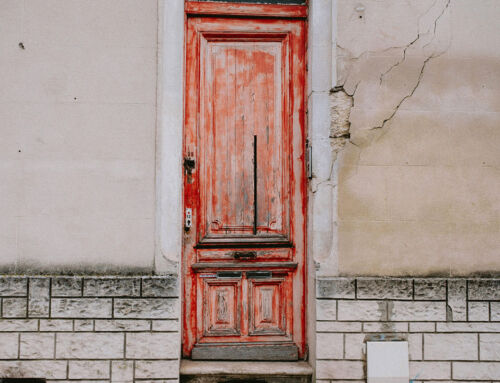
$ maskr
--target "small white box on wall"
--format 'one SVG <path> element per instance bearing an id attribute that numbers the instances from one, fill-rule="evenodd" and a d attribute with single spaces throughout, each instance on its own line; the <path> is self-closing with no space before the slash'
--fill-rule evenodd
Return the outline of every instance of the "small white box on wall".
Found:
<path id="1" fill-rule="evenodd" d="M 367 383 L 408 383 L 409 379 L 409 369 L 408 342 L 404 341 L 369 341 L 367 344 Z"/>

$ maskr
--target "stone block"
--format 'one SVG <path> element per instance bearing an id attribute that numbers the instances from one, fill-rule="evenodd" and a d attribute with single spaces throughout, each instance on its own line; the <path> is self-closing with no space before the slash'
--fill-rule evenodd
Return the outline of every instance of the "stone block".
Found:
<path id="1" fill-rule="evenodd" d="M 3 298 L 2 303 L 2 316 L 5 318 L 26 318 L 27 314 L 27 298 Z"/>
<path id="2" fill-rule="evenodd" d="M 363 324 L 363 332 L 391 333 L 395 333 L 408 332 L 408 323 L 402 322 L 367 322 Z"/>
<path id="3" fill-rule="evenodd" d="M 448 280 L 448 295 L 447 306 L 451 309 L 452 321 L 467 321 L 467 298 L 466 294 L 467 288 L 467 284 L 466 280 L 455 279 L 457 280 Z"/>
<path id="4" fill-rule="evenodd" d="M 55 335 L 52 333 L 22 333 L 20 337 L 20 359 L 53 359 L 55 354 L 54 353 L 55 342 L 54 341 Z"/>
<path id="5" fill-rule="evenodd" d="M 160 361 L 135 361 L 135 379 L 174 379 L 178 378 L 179 372 L 179 360 L 164 360 Z"/>
<path id="6" fill-rule="evenodd" d="M 316 298 L 342 299 L 355 299 L 355 278 L 321 278 L 316 280 Z"/>
<path id="7" fill-rule="evenodd" d="M 0 321 L 0 332 L 10 332 L 15 331 L 19 332 L 26 331 L 38 331 L 38 320 L 34 319 L 5 319 Z"/>
<path id="8" fill-rule="evenodd" d="M 390 382 L 399 383 L 408 382 L 409 378 L 408 343 L 404 341 L 386 342 L 367 342 L 367 383 L 379 383 Z"/>
<path id="9" fill-rule="evenodd" d="M 142 280 L 142 297 L 178 297 L 178 277 L 175 275 L 167 275 L 169 276 L 153 277 L 144 277 Z"/>
<path id="10" fill-rule="evenodd" d="M 108 278 L 85 278 L 84 281 L 83 295 L 86 296 L 113 297 L 124 296 L 128 297 L 135 296 L 139 296 L 140 292 L 140 278 L 130 278 L 110 277 Z"/>
<path id="11" fill-rule="evenodd" d="M 410 322 L 409 325 L 409 331 L 412 332 L 434 332 L 436 331 L 436 327 L 435 323 L 421 322 Z"/>
<path id="12" fill-rule="evenodd" d="M 319 332 L 361 332 L 362 324 L 359 322 L 343 322 L 321 321 L 317 321 L 316 324 L 316 331 Z"/>
<path id="13" fill-rule="evenodd" d="M 41 319 L 40 322 L 40 331 L 73 331 L 73 321 L 69 319 Z"/>
<path id="14" fill-rule="evenodd" d="M 134 320 L 95 320 L 95 331 L 111 331 L 109 332 L 118 331 L 120 332 L 125 331 L 151 331 L 151 325 L 149 320 L 143 320 L 138 319 Z"/>
<path id="15" fill-rule="evenodd" d="M 347 361 L 343 360 L 339 361 L 327 360 L 318 360 L 316 363 L 316 377 L 320 379 L 365 379 L 364 367 L 364 363 L 361 361 Z"/>
<path id="16" fill-rule="evenodd" d="M 13 297 L 14 296 L 27 296 L 27 278 L 21 277 L 16 277 L 0 276 L 0 297 L 5 296 Z"/>
<path id="17" fill-rule="evenodd" d="M 500 323 L 436 323 L 436 331 L 439 332 L 500 332 Z"/>
<path id="18" fill-rule="evenodd" d="M 493 321 L 500 321 L 500 302 L 490 302 L 490 320 Z"/>
<path id="19" fill-rule="evenodd" d="M 155 319 L 177 319 L 179 315 L 178 312 L 178 304 L 177 299 L 141 298 L 143 299 L 115 299 L 114 306 L 114 314 L 115 318 L 132 318 Z"/>
<path id="20" fill-rule="evenodd" d="M 56 346 L 56 357 L 70 359 L 116 359 L 124 357 L 124 334 L 114 333 L 61 333 L 57 335 Z"/>
<path id="21" fill-rule="evenodd" d="M 430 362 L 410 361 L 409 365 L 410 377 L 411 380 L 427 380 L 434 379 L 438 380 L 443 379 L 451 379 L 451 362 Z"/>
<path id="22" fill-rule="evenodd" d="M 468 320 L 471 321 L 489 321 L 489 302 L 478 302 L 472 301 L 468 303 Z"/>
<path id="23" fill-rule="evenodd" d="M 430 302 L 419 301 L 409 302 L 395 301 L 393 302 L 388 302 L 388 312 L 389 320 L 396 321 L 442 321 L 446 320 L 446 303 L 444 302 L 428 301 Z"/>
<path id="24" fill-rule="evenodd" d="M 427 279 L 414 279 L 414 300 L 446 300 L 446 279 L 425 278 Z"/>
<path id="25" fill-rule="evenodd" d="M 474 279 L 468 281 L 468 300 L 500 300 L 500 279 Z"/>
<path id="26" fill-rule="evenodd" d="M 387 304 L 383 301 L 338 301 L 338 320 L 357 321 L 383 321 L 387 320 Z"/>
<path id="27" fill-rule="evenodd" d="M 413 293 L 413 279 L 401 279 L 393 278 L 389 279 L 377 278 L 357 278 L 357 299 L 412 299 Z"/>
<path id="28" fill-rule="evenodd" d="M 180 331 L 180 324 L 178 320 L 153 320 L 152 323 L 152 331 Z"/>
<path id="29" fill-rule="evenodd" d="M 19 338 L 18 334 L 14 333 L 0 333 L 0 359 L 18 359 L 18 342 Z"/>
<path id="30" fill-rule="evenodd" d="M 112 361 L 111 374 L 111 382 L 134 382 L 134 372 L 133 361 Z"/>
<path id="31" fill-rule="evenodd" d="M 500 334 L 479 334 L 479 338 L 480 350 L 479 352 L 481 360 L 494 361 L 500 361 Z"/>
<path id="32" fill-rule="evenodd" d="M 174 359 L 180 356 L 180 333 L 128 333 L 126 336 L 126 353 L 125 357 L 129 359 Z"/>
<path id="33" fill-rule="evenodd" d="M 344 342 L 343 338 L 343 334 L 331 333 L 316 333 L 316 357 L 318 360 L 323 359 L 343 359 L 343 346 Z"/>
<path id="34" fill-rule="evenodd" d="M 110 361 L 69 361 L 68 378 L 71 379 L 110 379 Z"/>
<path id="35" fill-rule="evenodd" d="M 335 300 L 316 300 L 316 319 L 319 320 L 336 320 L 337 301 Z"/>
<path id="36" fill-rule="evenodd" d="M 112 312 L 112 304 L 111 299 L 101 298 L 102 299 L 94 298 L 53 298 L 51 304 L 51 316 L 54 318 L 111 318 Z"/>
<path id="37" fill-rule="evenodd" d="M 68 297 L 66 296 L 78 297 L 82 296 L 82 277 L 53 277 L 52 280 L 52 287 L 51 292 L 52 296 L 57 297 Z"/>
<path id="38" fill-rule="evenodd" d="M 365 334 L 345 334 L 345 354 L 344 359 L 354 359 L 361 360 L 365 359 L 366 351 Z"/>
<path id="39" fill-rule="evenodd" d="M 29 361 L 0 361 L 0 376 L 7 378 L 29 377 L 32 378 L 59 379 L 65 379 L 66 377 L 67 361 L 59 361 L 49 360 L 39 361 L 31 360 Z"/>
<path id="40" fill-rule="evenodd" d="M 410 360 L 422 360 L 423 358 L 423 339 L 422 334 L 409 334 L 408 337 L 409 356 Z"/>
<path id="41" fill-rule="evenodd" d="M 477 334 L 465 334 L 456 333 L 452 334 L 424 334 L 424 360 L 478 360 L 478 338 Z"/>
<path id="42" fill-rule="evenodd" d="M 94 331 L 94 320 L 90 319 L 75 319 L 74 322 L 74 331 Z"/>
<path id="43" fill-rule="evenodd" d="M 28 317 L 49 317 L 50 293 L 50 278 L 30 278 L 29 283 L 28 308 Z"/>
<path id="44" fill-rule="evenodd" d="M 453 362 L 453 379 L 458 380 L 500 380 L 500 362 Z"/>

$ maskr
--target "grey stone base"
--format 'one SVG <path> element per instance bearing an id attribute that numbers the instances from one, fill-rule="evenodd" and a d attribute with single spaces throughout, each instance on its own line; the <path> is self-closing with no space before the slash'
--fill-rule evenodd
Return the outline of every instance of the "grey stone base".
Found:
<path id="1" fill-rule="evenodd" d="M 43 378 L 54 383 L 91 381 L 110 382 L 132 382 L 136 380 L 158 380 L 171 383 L 177 382 L 179 373 L 180 336 L 178 285 L 177 276 L 165 276 L 105 277 L 83 276 L 0 276 L 0 378 Z"/>
<path id="2" fill-rule="evenodd" d="M 368 341 L 382 341 L 403 340 L 408 341 L 410 382 L 452 382 L 475 381 L 500 382 L 500 278 L 330 278 L 317 278 L 316 307 L 316 383 L 363 382 L 366 378 L 366 345 Z"/>

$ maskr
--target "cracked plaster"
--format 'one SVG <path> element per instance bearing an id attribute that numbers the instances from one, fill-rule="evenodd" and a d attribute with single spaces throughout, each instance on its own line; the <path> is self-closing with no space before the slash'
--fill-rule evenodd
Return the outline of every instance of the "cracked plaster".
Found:
<path id="1" fill-rule="evenodd" d="M 319 275 L 428 275 L 432 274 L 461 275 L 500 269 L 494 253 L 499 244 L 497 239 L 500 232 L 500 201 L 495 192 L 500 185 L 500 174 L 495 170 L 499 159 L 488 139 L 500 144 L 500 134 L 490 129 L 498 118 L 498 104 L 494 101 L 498 94 L 498 66 L 494 68 L 495 59 L 484 59 L 484 49 L 478 54 L 484 43 L 477 41 L 489 37 L 492 45 L 498 39 L 494 27 L 484 27 L 499 13 L 490 1 L 480 1 L 472 16 L 467 18 L 469 8 L 466 2 L 455 0 L 434 0 L 417 2 L 363 1 L 361 13 L 348 1 L 338 1 L 336 47 L 337 57 L 336 89 L 331 93 L 332 113 L 332 127 L 329 138 L 331 155 L 328 175 L 313 181 L 313 193 L 328 187 L 338 199 L 333 209 L 334 247 L 328 254 L 314 254 Z M 337 117 L 344 106 L 338 104 L 339 94 L 351 102 L 346 122 L 338 124 Z M 484 31 L 485 36 L 465 35 L 463 29 Z M 471 186 L 481 178 L 482 188 Z M 493 49 L 488 55 L 498 57 L 498 50 Z M 450 114 L 452 109 L 468 120 Z M 479 260 L 472 256 L 484 249 Z M 470 137 L 473 126 L 479 136 Z M 480 166 L 475 177 L 472 165 Z M 341 134 L 332 133 L 336 128 L 344 129 Z M 465 148 L 459 152 L 453 145 Z M 475 100 L 477 94 L 482 103 Z"/>

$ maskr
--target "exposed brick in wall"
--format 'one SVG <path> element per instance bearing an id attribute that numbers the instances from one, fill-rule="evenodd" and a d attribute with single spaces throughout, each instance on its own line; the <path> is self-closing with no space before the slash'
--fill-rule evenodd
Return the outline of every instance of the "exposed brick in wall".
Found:
<path id="1" fill-rule="evenodd" d="M 366 381 L 366 340 L 404 339 L 409 342 L 410 378 L 415 382 L 500 382 L 500 279 L 471 279 L 353 278 L 322 278 L 317 281 L 317 305 L 316 376 L 319 383 L 341 382 L 360 383 Z"/>
<path id="2" fill-rule="evenodd" d="M 54 383 L 75 380 L 91 380 L 95 383 L 114 382 L 177 382 L 178 378 L 180 349 L 178 284 L 175 276 L 153 277 L 0 277 L 0 377 L 40 377 Z"/>

